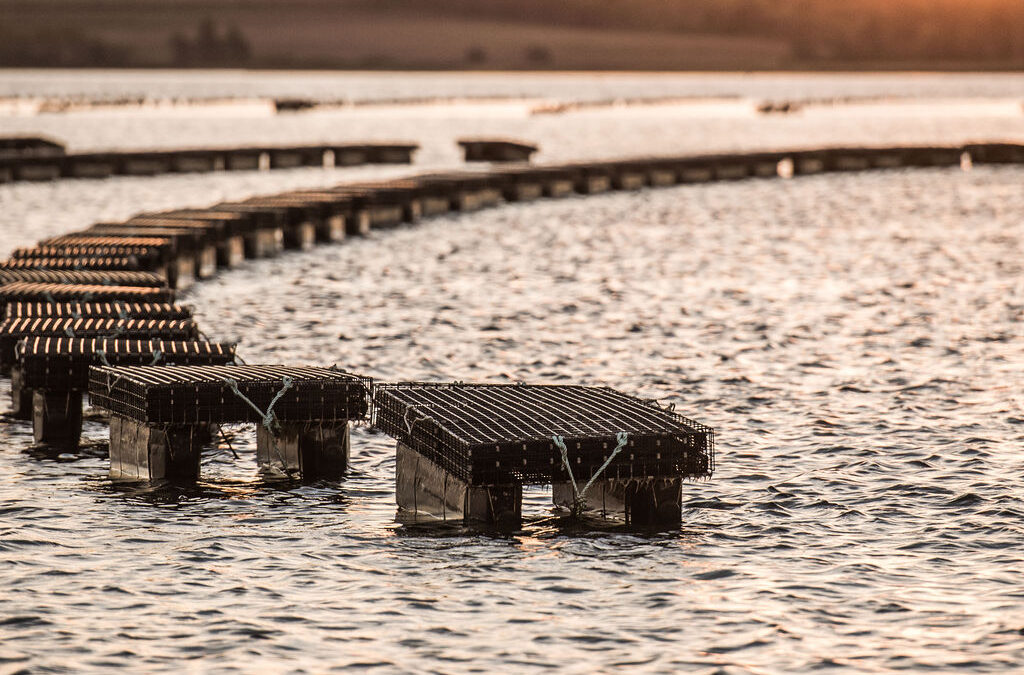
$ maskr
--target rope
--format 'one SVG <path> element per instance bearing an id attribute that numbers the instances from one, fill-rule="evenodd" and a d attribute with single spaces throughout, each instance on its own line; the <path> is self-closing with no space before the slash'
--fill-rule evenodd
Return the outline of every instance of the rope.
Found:
<path id="1" fill-rule="evenodd" d="M 574 498 L 571 510 L 574 517 L 579 517 L 586 508 L 585 494 L 597 479 L 607 468 L 613 460 L 626 446 L 628 439 L 628 432 L 620 432 L 616 433 L 617 446 L 584 486 L 582 490 L 579 489 L 570 465 L 568 457 L 568 450 L 562 436 L 556 435 L 552 436 L 553 441 L 560 451 L 563 463 L 568 473 L 573 490 Z"/>
<path id="2" fill-rule="evenodd" d="M 403 420 L 410 438 L 411 440 L 415 424 L 422 421 L 434 421 L 430 416 L 423 416 L 415 419 L 410 423 L 409 418 L 409 414 L 417 408 L 421 408 L 426 407 L 423 405 L 409 405 L 403 416 Z"/>
<path id="3" fill-rule="evenodd" d="M 270 438 L 273 449 L 285 473 L 289 473 L 287 463 L 276 442 L 276 432 L 280 430 L 280 426 L 274 413 L 273 408 L 285 393 L 295 385 L 292 377 L 284 376 L 282 380 L 282 387 L 272 399 L 265 413 L 250 399 L 241 392 L 238 386 L 238 382 L 232 378 L 223 378 L 225 383 L 229 386 L 233 393 L 250 406 L 262 419 L 262 424 L 270 434 Z"/>
<path id="4" fill-rule="evenodd" d="M 111 376 L 108 371 L 106 379 L 106 385 L 108 392 L 108 396 L 112 391 L 113 387 L 117 385 L 117 384 L 123 376 L 119 374 L 112 382 L 111 380 Z M 94 352 L 99 358 L 102 364 L 107 367 L 113 367 L 106 357 L 106 351 L 103 349 L 98 349 Z"/>

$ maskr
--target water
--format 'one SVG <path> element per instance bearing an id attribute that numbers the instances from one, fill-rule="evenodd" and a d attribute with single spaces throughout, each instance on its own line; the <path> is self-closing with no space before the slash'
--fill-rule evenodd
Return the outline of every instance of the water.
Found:
<path id="1" fill-rule="evenodd" d="M 1020 543 L 1024 520 L 1024 396 L 1022 168 L 880 172 L 693 186 L 525 204 L 450 217 L 244 267 L 196 289 L 188 298 L 211 338 L 236 340 L 247 361 L 338 363 L 378 377 L 604 384 L 668 401 L 719 430 L 719 467 L 712 480 L 686 486 L 682 527 L 658 534 L 576 527 L 548 520 L 550 490 L 527 490 L 524 531 L 505 537 L 395 524 L 393 441 L 364 428 L 353 430 L 353 467 L 345 480 L 308 485 L 264 482 L 256 472 L 252 431 L 232 430 L 237 460 L 223 447 L 204 457 L 202 484 L 191 490 L 125 490 L 105 480 L 104 425 L 86 421 L 87 449 L 58 457 L 33 448 L 27 424 L 0 424 L 0 669 L 268 670 L 507 671 L 693 670 L 712 673 L 928 669 L 1006 672 L 1024 664 Z M 980 101 L 969 97 L 913 121 L 879 108 L 781 120 L 749 116 L 731 120 L 691 114 L 681 121 L 676 107 L 527 118 L 555 158 L 616 153 L 624 141 L 597 131 L 612 128 L 643 151 L 691 137 L 703 144 L 793 145 L 802 137 L 845 142 L 870 128 L 875 143 L 976 134 L 1024 135 L 1019 111 L 982 118 L 955 113 Z M 0 234 L 5 249 L 106 217 L 405 170 L 392 168 L 86 181 L 0 187 Z M 423 161 L 429 167 L 454 164 L 446 146 L 468 118 L 441 105 L 427 125 L 405 111 L 381 123 L 439 149 Z M 109 132 L 139 146 L 159 141 L 171 118 L 151 113 L 101 115 Z M 236 135 L 253 139 L 281 123 L 316 135 L 316 116 L 234 122 Z M 91 113 L 69 114 L 62 124 L 88 126 Z M 175 119 L 198 131 L 204 123 Z"/>

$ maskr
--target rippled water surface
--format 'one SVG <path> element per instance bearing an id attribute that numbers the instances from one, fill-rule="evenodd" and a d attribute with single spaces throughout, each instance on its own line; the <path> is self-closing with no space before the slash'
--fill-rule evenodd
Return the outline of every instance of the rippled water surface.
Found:
<path id="1" fill-rule="evenodd" d="M 364 428 L 354 429 L 352 470 L 339 482 L 269 483 L 257 476 L 252 430 L 233 429 L 231 443 L 204 456 L 202 484 L 191 490 L 117 488 L 106 479 L 105 424 L 89 419 L 82 452 L 56 456 L 32 447 L 28 424 L 0 424 L 0 672 L 92 669 L 323 671 L 336 668 L 447 672 L 628 670 L 722 672 L 953 670 L 1001 672 L 1024 667 L 1024 459 L 1024 273 L 1024 168 L 898 171 L 691 186 L 524 204 L 439 219 L 242 267 L 198 288 L 187 297 L 211 338 L 238 341 L 240 353 L 251 362 L 337 363 L 380 378 L 601 383 L 670 402 L 719 431 L 718 468 L 713 480 L 686 485 L 682 527 L 669 532 L 633 533 L 550 520 L 550 489 L 527 490 L 524 531 L 508 537 L 395 523 L 393 441 Z M 881 112 L 849 111 L 837 119 L 732 120 L 725 138 L 720 117 L 576 113 L 523 124 L 546 134 L 552 159 L 625 152 L 614 129 L 641 151 L 656 149 L 650 130 L 711 145 L 794 145 L 805 136 L 842 142 L 870 127 L 875 143 L 991 132 L 1024 135 L 1019 111 L 981 119 L 944 110 L 911 120 Z M 103 218 L 409 170 L 389 168 L 0 185 L 0 241 L 5 249 Z M 434 110 L 433 123 L 381 122 L 431 146 L 423 166 L 452 165 L 446 148 L 466 118 Z M 172 141 L 158 132 L 178 123 L 201 130 L 203 121 L 110 115 L 102 126 L 131 146 Z M 277 122 L 234 120 L 235 135 L 255 139 Z M 287 121 L 296 137 L 319 134 L 315 116 Z M 102 125 L 83 113 L 60 122 Z"/>

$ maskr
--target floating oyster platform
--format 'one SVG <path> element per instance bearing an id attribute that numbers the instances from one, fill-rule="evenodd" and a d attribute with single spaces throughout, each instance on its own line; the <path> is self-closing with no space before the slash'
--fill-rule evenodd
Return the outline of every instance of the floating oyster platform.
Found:
<path id="1" fill-rule="evenodd" d="M 397 499 L 400 509 L 433 517 L 516 526 L 521 518 L 522 485 L 553 484 L 555 504 L 619 514 L 631 525 L 677 523 L 680 518 L 682 480 L 709 477 L 714 469 L 714 432 L 710 428 L 653 404 L 607 388 L 553 385 L 494 385 L 401 383 L 376 385 L 374 396 L 374 426 L 397 439 Z M 594 478 L 589 490 L 578 489 Z M 567 446 L 564 460 L 558 443 Z"/>
<path id="2" fill-rule="evenodd" d="M 369 382 L 363 378 L 330 368 L 273 366 L 162 366 L 112 367 L 104 366 L 90 369 L 89 394 L 91 404 L 111 412 L 110 458 L 112 478 L 136 480 L 194 480 L 198 477 L 200 450 L 211 425 L 230 423 L 257 423 L 257 458 L 263 470 L 299 474 L 307 478 L 338 475 L 346 469 L 349 453 L 348 421 L 365 419 L 368 408 Z"/>
<path id="3" fill-rule="evenodd" d="M 88 390 L 89 367 L 95 365 L 216 365 L 232 363 L 236 357 L 234 345 L 191 340 L 67 337 L 35 337 L 18 342 L 12 377 L 12 399 L 13 413 L 32 417 L 35 442 L 72 449 L 78 446 L 81 433 L 82 395 Z"/>
<path id="4" fill-rule="evenodd" d="M 485 138 L 458 139 L 457 144 L 463 149 L 465 162 L 528 162 L 530 158 L 539 148 L 535 145 L 509 139 Z"/>
<path id="5" fill-rule="evenodd" d="M 251 147 L 89 152 L 85 153 L 66 153 L 62 145 L 52 140 L 33 137 L 0 138 L 0 181 L 42 181 L 63 178 L 105 178 L 116 175 L 133 176 L 153 176 L 162 174 L 267 169 L 273 170 L 301 167 L 348 166 L 364 164 L 409 164 L 419 145 L 408 143 L 390 143 L 347 145 L 261 146 Z"/>

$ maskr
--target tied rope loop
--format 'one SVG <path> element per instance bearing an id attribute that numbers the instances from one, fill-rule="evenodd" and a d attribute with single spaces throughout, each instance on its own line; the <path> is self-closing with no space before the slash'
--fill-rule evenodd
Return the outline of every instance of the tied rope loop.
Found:
<path id="1" fill-rule="evenodd" d="M 111 382 L 111 376 L 109 372 L 106 375 L 106 387 L 108 391 L 108 395 L 112 393 L 112 389 L 116 386 L 123 376 L 119 374 Z M 98 356 L 100 361 L 104 366 L 112 368 L 113 367 L 106 356 L 106 350 L 101 348 L 95 351 L 96 356 Z"/>
<path id="2" fill-rule="evenodd" d="M 272 399 L 265 413 L 250 399 L 241 392 L 238 386 L 238 382 L 232 378 L 224 378 L 224 382 L 231 388 L 232 392 L 250 406 L 262 419 L 262 424 L 270 434 L 270 439 L 273 450 L 285 473 L 289 473 L 288 465 L 277 444 L 275 432 L 279 430 L 280 426 L 273 411 L 274 407 L 283 395 L 295 385 L 292 377 L 284 376 L 282 380 L 282 387 Z"/>
<path id="3" fill-rule="evenodd" d="M 158 364 L 162 360 L 164 355 L 161 350 L 157 349 L 153 351 L 153 359 L 149 365 L 154 366 Z"/>
<path id="4" fill-rule="evenodd" d="M 434 421 L 431 417 L 425 415 L 417 418 L 410 422 L 409 417 L 410 413 L 415 411 L 418 408 L 426 407 L 422 405 L 409 405 L 403 416 L 403 420 L 408 432 L 410 440 L 412 439 L 413 431 L 416 424 L 423 421 Z"/>
<path id="5" fill-rule="evenodd" d="M 574 495 L 573 505 L 571 510 L 574 517 L 579 517 L 586 508 L 585 494 L 597 479 L 607 468 L 617 455 L 626 447 L 628 440 L 628 432 L 618 432 L 616 435 L 617 445 L 598 469 L 591 477 L 581 490 L 578 487 L 568 459 L 568 450 L 562 436 L 555 435 L 551 438 L 560 451 L 563 464 L 568 472 Z"/>
<path id="6" fill-rule="evenodd" d="M 265 413 L 250 399 L 241 392 L 238 386 L 238 382 L 232 378 L 224 378 L 225 383 L 227 383 L 234 394 L 240 398 L 262 417 L 262 425 L 269 431 L 273 432 L 279 430 L 280 426 L 274 413 L 273 409 L 276 404 L 285 393 L 294 386 L 294 382 L 292 378 L 286 376 L 282 378 L 282 387 L 273 398 L 268 407 Z"/>

